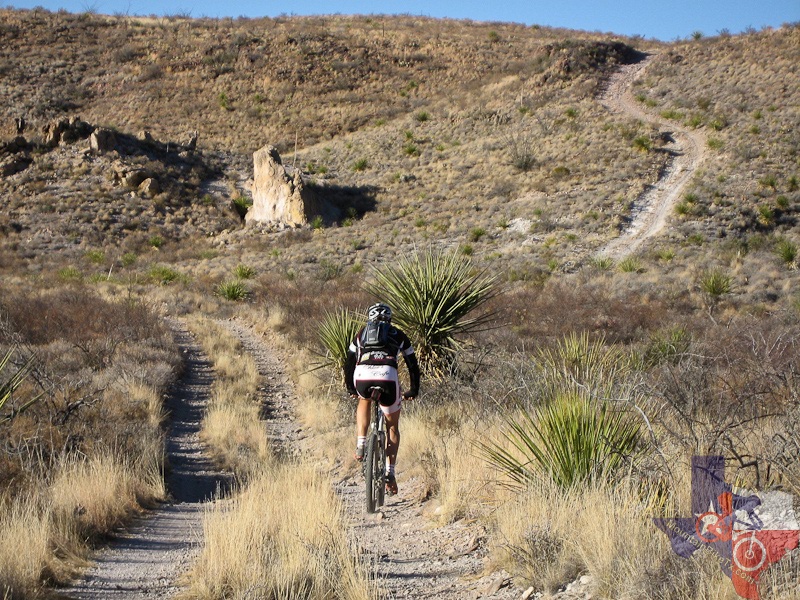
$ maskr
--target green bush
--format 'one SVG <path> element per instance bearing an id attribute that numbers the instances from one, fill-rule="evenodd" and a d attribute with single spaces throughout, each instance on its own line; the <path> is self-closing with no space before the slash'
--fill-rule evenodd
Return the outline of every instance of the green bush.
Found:
<path id="1" fill-rule="evenodd" d="M 724 295 L 731 293 L 733 286 L 733 278 L 729 275 L 718 270 L 712 270 L 701 275 L 700 280 L 700 286 L 703 292 L 713 299 L 717 299 Z"/>
<path id="2" fill-rule="evenodd" d="M 430 118 L 430 114 L 426 111 L 421 111 L 417 113 L 416 112 L 415 117 L 416 121 L 420 122 L 420 123 L 428 121 Z"/>
<path id="3" fill-rule="evenodd" d="M 641 438 L 639 421 L 629 412 L 618 409 L 608 402 L 595 399 L 588 394 L 577 391 L 562 391 L 552 398 L 534 414 L 525 410 L 520 417 L 507 417 L 508 432 L 504 436 L 513 448 L 510 452 L 503 444 L 480 444 L 480 449 L 485 459 L 505 473 L 517 486 L 524 487 L 539 479 L 548 478 L 561 488 L 567 488 L 595 480 L 610 477 L 636 455 Z"/>
<path id="4" fill-rule="evenodd" d="M 214 293 L 230 301 L 238 301 L 245 300 L 249 294 L 249 291 L 245 283 L 240 280 L 231 280 L 220 283 L 216 288 Z"/>
<path id="5" fill-rule="evenodd" d="M 356 161 L 353 165 L 353 170 L 357 172 L 361 172 L 365 170 L 369 167 L 369 161 L 365 158 L 361 158 Z"/>
<path id="6" fill-rule="evenodd" d="M 433 250 L 418 252 L 375 270 L 373 281 L 366 286 L 370 294 L 393 307 L 395 323 L 410 336 L 415 346 L 421 366 L 429 376 L 441 376 L 455 366 L 457 353 L 464 348 L 463 336 L 487 328 L 493 317 L 490 313 L 473 314 L 496 294 L 495 278 L 482 272 L 475 272 L 471 263 L 463 254 Z"/>
<path id="7" fill-rule="evenodd" d="M 232 205 L 234 209 L 240 218 L 244 219 L 247 213 L 252 205 L 252 199 L 244 196 L 237 196 L 231 200 Z"/>
<path id="8" fill-rule="evenodd" d="M 776 252 L 789 269 L 793 270 L 797 270 L 797 259 L 798 249 L 797 244 L 785 239 L 781 239 L 776 246 Z"/>
<path id="9" fill-rule="evenodd" d="M 239 264 L 234 270 L 234 276 L 239 279 L 251 279 L 255 274 L 255 270 L 251 267 L 243 264 Z"/>
<path id="10" fill-rule="evenodd" d="M 366 315 L 347 309 L 340 309 L 335 312 L 330 312 L 325 314 L 318 329 L 318 337 L 325 351 L 323 365 L 332 367 L 338 371 L 342 370 L 346 359 L 348 347 L 366 320 Z"/>
<path id="11" fill-rule="evenodd" d="M 152 281 L 161 285 L 167 285 L 176 281 L 183 279 L 180 273 L 169 267 L 161 265 L 156 265 L 150 269 L 148 275 Z"/>

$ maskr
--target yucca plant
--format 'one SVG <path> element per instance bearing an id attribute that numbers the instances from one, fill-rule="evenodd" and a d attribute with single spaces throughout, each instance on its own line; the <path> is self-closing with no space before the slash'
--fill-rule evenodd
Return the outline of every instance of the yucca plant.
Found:
<path id="1" fill-rule="evenodd" d="M 220 283 L 216 288 L 216 294 L 230 301 L 240 301 L 246 299 L 249 294 L 249 291 L 245 283 L 240 280 L 233 280 Z"/>
<path id="2" fill-rule="evenodd" d="M 520 417 L 508 417 L 508 431 L 503 434 L 507 443 L 488 443 L 479 445 L 479 449 L 486 460 L 506 474 L 513 481 L 512 486 L 524 487 L 539 479 L 551 479 L 558 487 L 565 488 L 589 481 L 610 477 L 635 455 L 640 444 L 640 423 L 631 413 L 618 409 L 607 402 L 593 399 L 588 393 L 577 391 L 565 391 L 558 394 L 533 414 L 525 410 Z"/>
<path id="3" fill-rule="evenodd" d="M 733 281 L 732 277 L 718 270 L 713 270 L 703 274 L 700 279 L 700 286 L 704 293 L 708 295 L 711 299 L 715 301 L 725 294 L 731 293 L 733 286 Z"/>
<path id="4" fill-rule="evenodd" d="M 10 348 L 0 360 L 0 412 L 4 409 L 6 404 L 10 401 L 16 391 L 22 384 L 30 373 L 32 369 L 34 361 L 34 357 L 29 357 L 20 367 L 15 367 L 11 362 L 14 352 L 14 348 Z M 11 420 L 17 415 L 25 411 L 41 398 L 41 394 L 25 401 L 25 402 L 18 407 L 14 408 L 10 414 L 0 416 L 0 423 L 6 422 Z"/>
<path id="5" fill-rule="evenodd" d="M 468 258 L 456 252 L 427 250 L 399 259 L 397 263 L 377 269 L 374 273 L 374 280 L 366 286 L 371 294 L 394 308 L 394 322 L 410 336 L 415 347 L 421 366 L 428 376 L 441 376 L 453 367 L 457 353 L 463 349 L 463 336 L 486 328 L 490 325 L 493 314 L 475 312 L 497 294 L 496 279 L 482 271 L 476 272 Z"/>
<path id="6" fill-rule="evenodd" d="M 554 396 L 565 390 L 587 390 L 591 392 L 604 392 L 616 384 L 622 382 L 632 370 L 633 363 L 630 355 L 616 347 L 606 345 L 603 339 L 591 340 L 587 332 L 568 334 L 552 348 L 543 348 L 538 351 L 534 360 L 545 396 Z"/>
<path id="7" fill-rule="evenodd" d="M 798 249 L 797 244 L 789 240 L 783 239 L 778 242 L 776 248 L 776 252 L 778 255 L 790 270 L 797 270 L 797 261 Z"/>
<path id="8" fill-rule="evenodd" d="M 347 309 L 341 309 L 334 312 L 329 312 L 325 314 L 318 330 L 319 339 L 325 350 L 323 366 L 329 366 L 340 371 L 343 368 L 346 358 L 349 345 L 366 321 L 366 315 Z"/>
<path id="9" fill-rule="evenodd" d="M 234 276 L 238 279 L 250 279 L 255 276 L 255 271 L 252 267 L 242 264 L 238 264 L 234 270 Z"/>

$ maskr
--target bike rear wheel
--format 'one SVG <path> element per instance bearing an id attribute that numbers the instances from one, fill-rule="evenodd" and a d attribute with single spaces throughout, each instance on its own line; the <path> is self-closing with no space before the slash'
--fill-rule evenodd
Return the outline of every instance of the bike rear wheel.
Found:
<path id="1" fill-rule="evenodd" d="M 374 513 L 376 509 L 383 505 L 384 500 L 385 482 L 385 445 L 381 443 L 381 435 L 378 433 L 374 433 L 368 437 L 365 457 L 366 509 L 368 513 Z"/>

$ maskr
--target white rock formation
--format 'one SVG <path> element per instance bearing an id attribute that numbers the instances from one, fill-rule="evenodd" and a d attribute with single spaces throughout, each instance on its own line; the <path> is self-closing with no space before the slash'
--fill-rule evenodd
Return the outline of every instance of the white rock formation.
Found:
<path id="1" fill-rule="evenodd" d="M 300 172 L 296 170 L 291 177 L 283 165 L 277 149 L 271 146 L 265 146 L 254 153 L 253 205 L 248 211 L 245 218 L 247 223 L 263 223 L 286 224 L 292 226 L 306 225 L 315 215 L 319 214 L 318 201 L 314 194 L 304 188 Z"/>

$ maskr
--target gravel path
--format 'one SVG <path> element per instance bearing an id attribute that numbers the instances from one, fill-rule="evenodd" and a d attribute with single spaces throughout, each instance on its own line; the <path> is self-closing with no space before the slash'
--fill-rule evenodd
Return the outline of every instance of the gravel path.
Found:
<path id="1" fill-rule="evenodd" d="M 631 209 L 631 221 L 627 229 L 603 248 L 598 254 L 618 260 L 638 250 L 646 240 L 658 234 L 665 225 L 668 218 L 690 179 L 708 155 L 705 136 L 697 130 L 686 128 L 674 121 L 669 121 L 647 111 L 641 103 L 635 100 L 632 91 L 633 83 L 642 76 L 655 57 L 651 55 L 637 63 L 623 66 L 611 77 L 607 88 L 599 102 L 614 113 L 657 124 L 664 131 L 669 132 L 669 141 L 663 147 L 671 155 L 666 168 L 649 188 L 635 200 Z"/>
<path id="2" fill-rule="evenodd" d="M 137 520 L 97 554 L 95 563 L 74 586 L 60 591 L 62 597 L 78 600 L 161 598 L 170 597 L 178 591 L 177 577 L 187 569 L 202 545 L 202 516 L 208 502 L 227 488 L 230 482 L 228 477 L 215 469 L 204 453 L 198 435 L 202 415 L 209 398 L 213 374 L 208 358 L 176 320 L 171 324 L 185 360 L 185 372 L 166 402 L 171 414 L 166 446 L 171 468 L 167 481 L 171 502 Z"/>

